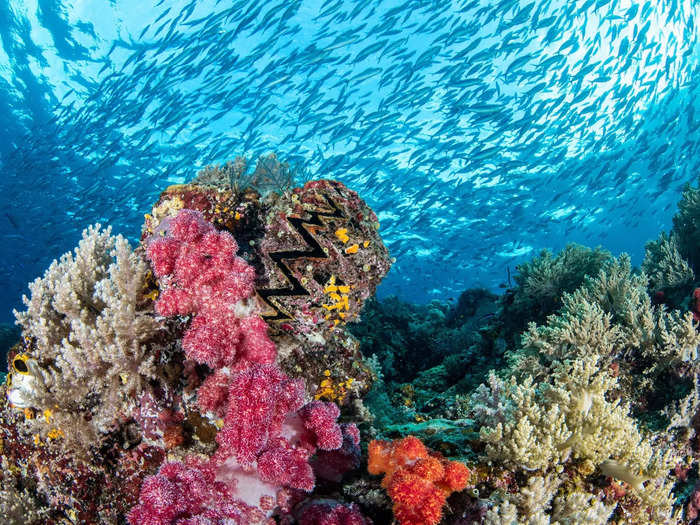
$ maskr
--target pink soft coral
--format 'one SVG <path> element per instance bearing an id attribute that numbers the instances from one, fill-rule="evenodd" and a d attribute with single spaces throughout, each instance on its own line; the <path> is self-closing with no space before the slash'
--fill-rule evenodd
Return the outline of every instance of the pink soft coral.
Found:
<path id="1" fill-rule="evenodd" d="M 197 391 L 200 410 L 223 417 L 223 426 L 216 438 L 220 448 L 208 463 L 192 459 L 185 465 L 174 463 L 165 466 L 143 486 L 139 504 L 129 516 L 133 524 L 181 523 L 190 525 L 210 520 L 230 519 L 235 523 L 252 523 L 251 512 L 265 520 L 275 507 L 284 504 L 284 489 L 312 490 L 316 481 L 309 459 L 319 449 L 323 452 L 342 448 L 345 433 L 337 423 L 339 411 L 335 404 L 316 401 L 304 405 L 304 381 L 290 378 L 275 365 L 276 350 L 267 333 L 267 324 L 258 316 L 241 316 L 240 302 L 254 295 L 254 269 L 236 255 L 237 244 L 227 232 L 218 232 L 196 211 L 182 209 L 176 217 L 164 220 L 146 249 L 162 291 L 155 308 L 160 315 L 194 315 L 182 340 L 187 358 L 214 369 Z M 340 468 L 347 463 L 347 457 L 341 457 Z M 355 426 L 346 428 L 355 436 Z"/>
<path id="2" fill-rule="evenodd" d="M 315 401 L 304 406 L 304 387 L 302 381 L 290 379 L 275 365 L 263 365 L 255 364 L 246 370 L 238 372 L 231 377 L 228 393 L 228 404 L 223 427 L 216 437 L 219 447 L 216 455 L 224 461 L 230 456 L 244 469 L 256 466 L 261 479 L 268 483 L 309 491 L 313 489 L 315 481 L 309 458 L 317 449 L 330 450 L 342 447 L 343 437 L 341 427 L 335 422 L 340 412 L 335 404 Z M 210 399 L 208 394 L 200 399 Z"/>
<path id="3" fill-rule="evenodd" d="M 345 505 L 333 500 L 327 500 L 313 500 L 305 503 L 298 508 L 294 513 L 299 525 L 371 525 L 371 521 L 363 516 L 356 504 Z"/>
<path id="4" fill-rule="evenodd" d="M 255 271 L 246 261 L 236 255 L 238 245 L 229 233 L 216 231 L 213 225 L 204 220 L 200 212 L 182 209 L 175 218 L 163 220 L 161 236 L 155 236 L 148 243 L 147 254 L 161 285 L 161 293 L 156 305 L 156 311 L 164 316 L 196 314 L 183 339 L 183 346 L 187 357 L 215 369 L 234 365 L 242 359 L 262 363 L 274 362 L 276 353 L 274 345 L 267 335 L 267 325 L 258 317 L 240 317 L 236 312 L 236 304 L 254 294 Z"/>
<path id="5" fill-rule="evenodd" d="M 340 425 L 343 437 L 342 446 L 334 450 L 319 450 L 314 457 L 311 462 L 314 473 L 317 477 L 326 480 L 336 482 L 340 482 L 345 473 L 359 467 L 361 462 L 360 436 L 359 430 L 354 423 Z"/>
<path id="6" fill-rule="evenodd" d="M 243 525 L 249 525 L 253 523 L 266 523 L 267 519 L 262 511 L 248 505 L 234 497 L 229 484 L 217 480 L 215 468 L 211 462 L 194 457 L 189 457 L 185 464 L 178 462 L 165 463 L 156 475 L 148 477 L 143 483 L 139 499 L 139 504 L 130 511 L 128 518 L 130 525 L 192 525 L 200 523 L 216 524 L 231 523 Z"/>
<path id="7" fill-rule="evenodd" d="M 251 465 L 259 454 L 266 448 L 270 438 L 280 431 L 287 415 L 300 409 L 304 403 L 304 388 L 302 380 L 291 380 L 274 365 L 253 365 L 249 369 L 237 373 L 231 380 L 229 388 L 229 403 L 224 422 L 224 427 L 216 437 L 220 447 L 229 455 L 235 455 L 237 461 L 243 465 Z"/>

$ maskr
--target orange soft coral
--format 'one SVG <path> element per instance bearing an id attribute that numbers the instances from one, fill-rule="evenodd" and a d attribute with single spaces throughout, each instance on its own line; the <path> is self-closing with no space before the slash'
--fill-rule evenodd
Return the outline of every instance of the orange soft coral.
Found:
<path id="1" fill-rule="evenodd" d="M 368 472 L 376 475 L 385 474 L 381 484 L 387 491 L 394 504 L 393 509 L 395 517 L 401 525 L 435 525 L 441 520 L 443 507 L 447 498 L 452 492 L 463 490 L 467 485 L 470 473 L 466 466 L 461 463 L 447 460 L 438 453 L 429 451 L 417 437 L 409 436 L 394 442 L 375 440 L 369 444 Z"/>

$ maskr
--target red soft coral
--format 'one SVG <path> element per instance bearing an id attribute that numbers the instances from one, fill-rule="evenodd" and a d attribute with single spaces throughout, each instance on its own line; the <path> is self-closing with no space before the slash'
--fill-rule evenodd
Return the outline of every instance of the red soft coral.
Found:
<path id="1" fill-rule="evenodd" d="M 160 315 L 194 315 L 181 344 L 188 359 L 214 369 L 198 390 L 198 404 L 201 410 L 223 418 L 223 426 L 216 437 L 219 447 L 210 465 L 166 466 L 143 487 L 140 505 L 133 509 L 134 523 L 146 523 L 148 512 L 171 521 L 184 514 L 190 514 L 198 519 L 216 519 L 214 512 L 237 513 L 241 504 L 269 516 L 284 488 L 312 491 L 316 479 L 308 458 L 319 449 L 324 452 L 340 449 L 344 442 L 344 432 L 336 422 L 340 410 L 334 403 L 314 402 L 304 405 L 304 385 L 302 380 L 291 379 L 275 365 L 276 350 L 267 333 L 267 324 L 258 316 L 241 317 L 241 301 L 253 295 L 255 274 L 252 267 L 235 255 L 238 248 L 234 239 L 227 232 L 219 232 L 196 211 L 182 210 L 174 218 L 164 220 L 148 245 L 147 252 L 162 291 L 155 308 Z M 354 455 L 359 441 L 359 434 L 353 424 L 345 429 L 347 445 L 332 469 L 334 473 L 355 459 Z M 179 468 L 190 478 L 206 476 L 211 487 L 199 493 L 191 483 L 175 472 Z M 200 505 L 193 510 L 181 510 L 178 505 Z M 173 429 L 170 438 L 174 444 L 181 436 Z"/>
<path id="2" fill-rule="evenodd" d="M 242 468 L 256 467 L 262 480 L 274 484 L 309 491 L 314 488 L 314 475 L 308 459 L 319 448 L 326 450 L 339 449 L 343 443 L 343 433 L 336 420 L 340 412 L 335 404 L 315 401 L 304 405 L 304 390 L 303 381 L 290 379 L 275 365 L 253 364 L 250 368 L 236 372 L 230 377 L 227 395 L 228 403 L 223 426 L 216 439 L 219 444 L 218 457 L 222 462 L 231 455 Z M 221 395 L 220 376 L 203 385 L 207 394 L 200 399 L 200 405 L 217 406 Z"/>
<path id="3" fill-rule="evenodd" d="M 393 509 L 395 517 L 401 525 L 435 525 L 442 519 L 442 509 L 448 496 L 455 491 L 460 491 L 466 488 L 470 473 L 466 466 L 458 462 L 448 461 L 437 453 L 429 451 L 420 440 L 411 435 L 403 439 L 392 442 L 375 440 L 369 444 L 368 471 L 372 474 L 385 474 L 382 482 L 394 504 Z"/>

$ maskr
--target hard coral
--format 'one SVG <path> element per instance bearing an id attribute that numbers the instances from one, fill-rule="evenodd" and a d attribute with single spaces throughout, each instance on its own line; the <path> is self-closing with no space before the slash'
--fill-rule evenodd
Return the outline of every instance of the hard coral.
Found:
<path id="1" fill-rule="evenodd" d="M 448 496 L 453 492 L 463 490 L 467 485 L 470 473 L 466 466 L 461 463 L 447 460 L 440 455 L 429 451 L 420 440 L 413 436 L 409 436 L 400 440 L 392 442 L 374 440 L 369 445 L 368 471 L 372 474 L 384 474 L 383 484 L 394 504 L 393 508 L 394 514 L 401 525 L 424 525 L 437 524 L 442 518 L 442 509 Z"/>

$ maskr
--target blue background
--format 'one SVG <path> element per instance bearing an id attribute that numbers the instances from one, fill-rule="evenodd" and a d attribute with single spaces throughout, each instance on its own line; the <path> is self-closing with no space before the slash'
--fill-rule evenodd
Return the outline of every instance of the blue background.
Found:
<path id="1" fill-rule="evenodd" d="M 383 236 L 397 262 L 378 292 L 416 301 L 453 297 L 470 285 L 496 289 L 519 262 L 547 247 L 555 250 L 572 241 L 629 253 L 640 264 L 644 243 L 668 227 L 683 185 L 700 175 L 700 128 L 697 8 L 690 0 L 487 1 L 235 1 L 145 2 L 141 0 L 0 1 L 0 319 L 9 322 L 28 281 L 42 274 L 51 261 L 77 244 L 82 228 L 97 221 L 136 241 L 144 213 L 167 185 L 188 180 L 205 165 L 272 152 L 298 166 L 304 178 L 337 178 L 360 193 L 379 215 Z"/>

